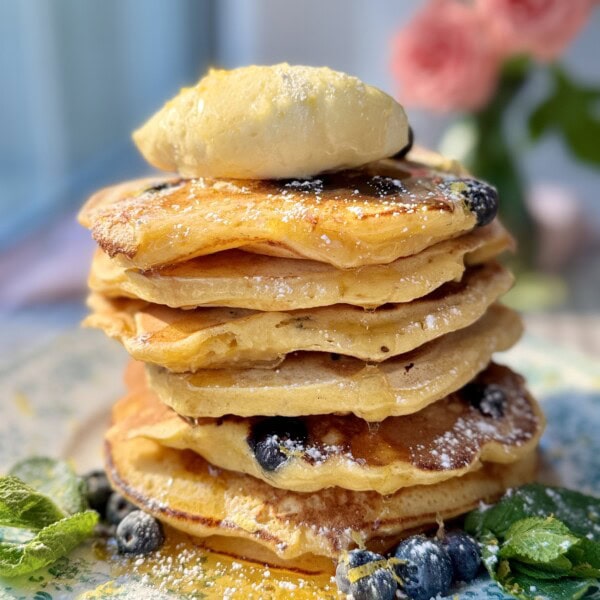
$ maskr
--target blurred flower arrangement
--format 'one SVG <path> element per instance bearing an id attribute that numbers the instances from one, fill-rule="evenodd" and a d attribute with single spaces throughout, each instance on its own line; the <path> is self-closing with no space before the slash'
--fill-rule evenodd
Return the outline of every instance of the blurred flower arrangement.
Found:
<path id="1" fill-rule="evenodd" d="M 600 89 L 577 84 L 556 61 L 590 16 L 596 0 L 429 0 L 408 25 L 398 32 L 394 40 L 392 68 L 400 87 L 399 96 L 404 105 L 440 112 L 461 112 L 464 116 L 458 123 L 463 141 L 468 141 L 460 157 L 476 175 L 495 183 L 503 199 L 503 218 L 523 243 L 531 240 L 532 229 L 525 203 L 518 158 L 523 144 L 511 144 L 504 127 L 505 113 L 534 72 L 544 68 L 551 82 L 548 96 L 534 107 L 528 117 L 528 135 L 532 142 L 551 130 L 558 133 L 576 159 L 600 167 Z"/>

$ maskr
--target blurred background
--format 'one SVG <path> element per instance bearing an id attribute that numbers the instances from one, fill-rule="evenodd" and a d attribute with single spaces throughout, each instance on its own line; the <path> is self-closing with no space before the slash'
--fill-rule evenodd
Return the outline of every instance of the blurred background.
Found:
<path id="1" fill-rule="evenodd" d="M 516 265 L 520 278 L 510 302 L 526 311 L 531 329 L 574 348 L 600 356 L 600 14 L 589 0 L 559 1 L 570 10 L 568 18 L 559 18 L 561 32 L 542 31 L 539 47 L 516 47 L 506 31 L 488 32 L 475 21 L 467 28 L 474 7 L 458 0 L 115 0 L 0 0 L 0 323 L 5 351 L 36 337 L 36 342 L 76 324 L 84 313 L 85 279 L 93 247 L 88 232 L 75 223 L 76 210 L 96 187 L 150 173 L 131 142 L 130 133 L 183 86 L 197 81 L 209 66 L 233 67 L 248 64 L 282 62 L 322 65 L 349 72 L 405 101 L 417 142 L 465 161 L 476 173 L 495 182 L 502 194 L 504 218 L 519 235 L 524 252 Z M 496 34 L 508 51 L 498 57 L 487 45 Z M 440 79 L 439 88 L 420 89 L 420 82 Z M 537 32 L 522 27 L 521 39 L 534 39 Z M 528 16 L 540 29 L 540 14 Z M 549 0 L 548 10 L 561 11 Z"/>

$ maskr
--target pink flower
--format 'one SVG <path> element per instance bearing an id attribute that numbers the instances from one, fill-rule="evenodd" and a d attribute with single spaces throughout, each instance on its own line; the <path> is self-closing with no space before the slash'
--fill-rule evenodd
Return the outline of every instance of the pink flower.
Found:
<path id="1" fill-rule="evenodd" d="M 483 106 L 494 92 L 498 77 L 499 57 L 494 45 L 490 41 L 479 13 L 469 6 L 455 0 L 434 0 L 426 5 L 406 27 L 398 33 L 394 41 L 392 69 L 400 85 L 399 99 L 406 104 L 439 111 L 462 110 L 466 111 L 475 110 Z"/>
<path id="2" fill-rule="evenodd" d="M 522 52 L 531 53 L 540 60 L 549 61 L 557 57 L 574 37 L 587 20 L 593 7 L 593 0 L 476 0 L 476 7 L 481 16 L 486 20 L 499 48 L 505 55 Z"/>

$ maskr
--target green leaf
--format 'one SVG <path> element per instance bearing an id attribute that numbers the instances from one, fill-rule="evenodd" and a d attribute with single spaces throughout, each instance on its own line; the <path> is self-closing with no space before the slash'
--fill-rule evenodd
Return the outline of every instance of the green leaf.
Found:
<path id="1" fill-rule="evenodd" d="M 509 492 L 496 506 L 482 508 L 469 514 L 464 527 L 479 539 L 482 545 L 482 559 L 490 575 L 504 591 L 518 598 L 530 600 L 574 600 L 584 597 L 588 592 L 600 590 L 600 500 L 577 492 L 533 484 Z"/>
<path id="2" fill-rule="evenodd" d="M 584 536 L 576 547 L 570 550 L 569 555 L 573 561 L 579 563 L 586 562 L 595 567 L 600 569 L 600 542 L 593 541 Z"/>
<path id="3" fill-rule="evenodd" d="M 571 151 L 578 158 L 593 165 L 600 165 L 600 92 L 600 88 L 580 85 L 568 78 L 563 70 L 557 66 L 552 70 L 554 87 L 548 98 L 539 104 L 529 117 L 529 131 L 532 139 L 537 140 L 544 134 L 553 131 L 560 132 Z"/>
<path id="4" fill-rule="evenodd" d="M 94 511 L 86 511 L 69 516 L 38 531 L 36 536 L 24 544 L 12 544 L 0 543 L 0 576 L 7 577 L 21 576 L 37 570 L 54 562 L 59 558 L 68 554 L 83 541 L 91 535 L 98 520 L 98 514 Z"/>
<path id="5" fill-rule="evenodd" d="M 52 563 L 69 552 L 93 533 L 98 517 L 96 511 L 88 511 L 83 482 L 66 463 L 41 457 L 26 460 L 17 464 L 8 476 L 0 477 L 0 576 L 10 577 L 28 574 Z"/>
<path id="6" fill-rule="evenodd" d="M 561 557 L 548 565 L 540 564 L 531 564 L 515 561 L 510 562 L 513 573 L 519 573 L 536 579 L 553 580 L 560 579 L 568 576 L 572 570 L 572 563 L 565 557 Z"/>
<path id="7" fill-rule="evenodd" d="M 600 577 L 600 543 L 588 539 L 583 537 L 577 545 L 570 549 L 567 556 L 574 566 L 570 576 L 587 577 Z"/>
<path id="8" fill-rule="evenodd" d="M 77 476 L 69 465 L 65 462 L 43 457 L 33 457 L 17 463 L 11 470 L 10 474 L 17 477 L 35 489 L 51 498 L 68 514 L 73 514 L 88 509 L 85 491 L 85 485 L 83 479 Z"/>
<path id="9" fill-rule="evenodd" d="M 572 533 L 563 523 L 552 517 L 543 518 L 539 517 L 529 517 L 516 522 L 507 531 L 505 541 L 498 555 L 503 558 L 513 558 L 530 563 L 545 563 L 547 567 L 554 561 L 566 554 L 570 548 L 579 543 L 580 539 Z M 570 560 L 564 558 L 568 564 L 560 561 L 556 562 L 558 569 L 569 571 L 571 566 Z"/>
<path id="10" fill-rule="evenodd" d="M 39 530 L 65 517 L 65 513 L 49 498 L 34 489 L 13 476 L 0 477 L 0 526 Z"/>
<path id="11" fill-rule="evenodd" d="M 549 487 L 538 484 L 530 484 L 509 492 L 496 505 L 475 510 L 468 515 L 465 521 L 465 530 L 480 539 L 486 531 L 503 540 L 507 531 L 516 521 L 529 517 L 546 517 L 552 515 L 567 526 L 571 532 L 581 537 L 590 536 L 591 541 L 600 541 L 600 499 L 562 488 Z"/>
<path id="12" fill-rule="evenodd" d="M 527 600 L 577 600 L 583 597 L 587 593 L 598 586 L 598 581 L 594 579 L 583 579 L 563 578 L 556 580 L 535 578 L 522 573 L 516 573 L 511 571 L 502 580 L 498 580 L 499 584 L 504 591 L 520 599 Z"/>

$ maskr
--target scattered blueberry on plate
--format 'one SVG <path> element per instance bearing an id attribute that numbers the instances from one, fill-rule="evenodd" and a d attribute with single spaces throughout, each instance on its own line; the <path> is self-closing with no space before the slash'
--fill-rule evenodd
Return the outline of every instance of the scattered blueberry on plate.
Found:
<path id="1" fill-rule="evenodd" d="M 113 492 L 108 501 L 106 507 L 106 521 L 111 524 L 117 525 L 130 513 L 137 509 L 137 507 L 129 502 L 126 498 L 117 492 Z"/>
<path id="2" fill-rule="evenodd" d="M 394 556 L 402 562 L 395 565 L 396 572 L 402 581 L 401 586 L 402 591 L 410 598 L 414 600 L 427 600 L 438 595 L 448 595 L 453 578 L 452 561 L 446 549 L 435 539 L 430 539 L 421 534 L 403 540 L 395 550 Z"/>
<path id="3" fill-rule="evenodd" d="M 116 532 L 116 540 L 119 552 L 126 554 L 146 554 L 159 548 L 164 543 L 164 534 L 160 522 L 150 515 L 139 510 L 134 510 L 125 516 L 118 526 Z"/>
<path id="4" fill-rule="evenodd" d="M 443 536 L 440 543 L 445 547 L 451 559 L 455 581 L 471 582 L 477 575 L 481 565 L 481 551 L 478 543 L 474 538 L 462 531 L 450 531 Z"/>
<path id="5" fill-rule="evenodd" d="M 107 477 L 103 470 L 95 470 L 85 475 L 84 479 L 86 487 L 86 497 L 90 508 L 98 512 L 102 518 L 105 516 L 106 512 L 107 503 L 113 492 Z"/>
<path id="6" fill-rule="evenodd" d="M 356 549 L 343 555 L 336 569 L 336 580 L 338 587 L 343 593 L 350 594 L 354 600 L 392 600 L 396 597 L 397 583 L 384 556 L 365 550 Z"/>

